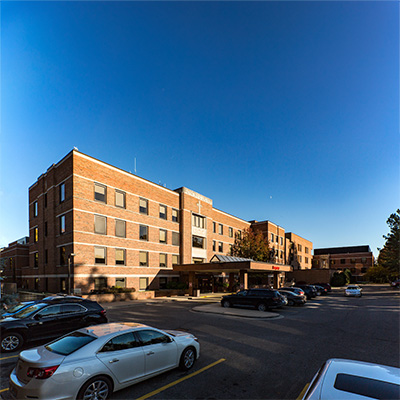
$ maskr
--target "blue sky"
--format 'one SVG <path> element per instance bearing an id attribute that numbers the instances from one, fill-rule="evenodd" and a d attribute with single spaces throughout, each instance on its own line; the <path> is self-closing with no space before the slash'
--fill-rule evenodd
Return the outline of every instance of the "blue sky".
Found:
<path id="1" fill-rule="evenodd" d="M 28 234 L 28 187 L 53 163 L 57 162 L 75 146 L 83 152 L 133 173 L 135 157 L 138 175 L 173 189 L 186 186 L 212 199 L 215 207 L 247 220 L 270 220 L 312 241 L 314 248 L 366 244 L 374 251 L 384 243 L 382 235 L 387 233 L 386 218 L 400 206 L 399 179 L 399 4 L 395 2 L 265 2 L 1 2 L 1 122 L 0 153 L 0 247 Z"/>

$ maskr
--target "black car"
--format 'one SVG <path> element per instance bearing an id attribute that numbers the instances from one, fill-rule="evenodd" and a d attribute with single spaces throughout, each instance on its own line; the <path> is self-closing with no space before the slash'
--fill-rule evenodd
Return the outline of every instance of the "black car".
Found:
<path id="1" fill-rule="evenodd" d="M 222 297 L 221 302 L 221 306 L 226 307 L 232 307 L 236 306 L 245 307 L 253 307 L 261 311 L 265 311 L 268 309 L 280 307 L 285 304 L 285 299 L 281 296 L 277 290 L 265 289 L 251 289 L 239 291 L 235 294 L 230 295 Z"/>
<path id="2" fill-rule="evenodd" d="M 85 299 L 74 297 L 58 297 L 36 302 L 18 312 L 12 316 L 0 319 L 0 352 L 7 352 L 16 351 L 28 342 L 61 336 L 71 331 L 91 325 L 99 324 L 107 322 L 106 312 L 97 302 Z"/>
<path id="3" fill-rule="evenodd" d="M 329 290 L 325 287 L 320 285 L 313 285 L 321 295 L 327 295 L 328 291 Z"/>
<path id="4" fill-rule="evenodd" d="M 313 283 L 313 285 L 317 286 L 321 286 L 327 289 L 327 292 L 331 292 L 332 291 L 331 286 L 329 283 Z"/>
<path id="5" fill-rule="evenodd" d="M 287 298 L 288 304 L 286 305 L 290 306 L 299 305 L 303 305 L 305 304 L 307 300 L 305 295 L 300 295 L 294 292 L 290 291 L 283 290 L 279 289 L 279 293 Z"/>
<path id="6" fill-rule="evenodd" d="M 306 294 L 308 300 L 314 297 L 316 297 L 316 290 L 314 289 L 309 285 L 299 285 L 297 283 L 295 287 L 302 289 L 305 293 L 305 296 Z"/>

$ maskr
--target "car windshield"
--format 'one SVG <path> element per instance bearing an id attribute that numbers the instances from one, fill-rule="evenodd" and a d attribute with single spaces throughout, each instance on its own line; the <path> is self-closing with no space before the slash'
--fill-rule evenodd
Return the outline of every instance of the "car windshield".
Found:
<path id="1" fill-rule="evenodd" d="M 96 337 L 91 336 L 84 333 L 78 332 L 73 332 L 45 346 L 47 350 L 64 356 L 69 355 L 96 339 Z"/>
<path id="2" fill-rule="evenodd" d="M 21 318 L 19 319 L 25 318 L 29 316 L 35 312 L 47 305 L 43 303 L 37 303 L 39 304 L 34 304 L 28 307 L 24 308 L 20 311 L 13 315 L 14 318 Z"/>

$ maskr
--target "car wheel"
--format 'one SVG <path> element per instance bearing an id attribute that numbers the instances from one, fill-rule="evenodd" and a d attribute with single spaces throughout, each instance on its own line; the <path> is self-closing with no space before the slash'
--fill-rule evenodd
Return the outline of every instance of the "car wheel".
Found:
<path id="1" fill-rule="evenodd" d="M 229 302 L 231 301 L 225 300 L 224 300 L 222 304 L 223 307 L 228 308 L 232 307 L 231 303 Z"/>
<path id="2" fill-rule="evenodd" d="M 5 334 L 1 339 L 1 343 L 0 347 L 2 352 L 12 352 L 17 350 L 21 348 L 24 342 L 23 336 L 15 332 L 10 332 L 12 333 Z"/>
<path id="3" fill-rule="evenodd" d="M 264 303 L 259 303 L 257 306 L 257 310 L 260 311 L 264 312 L 265 311 L 267 310 L 266 304 Z"/>
<path id="4" fill-rule="evenodd" d="M 180 359 L 180 363 L 179 366 L 181 370 L 186 371 L 187 371 L 192 368 L 195 362 L 196 358 L 196 352 L 194 348 L 192 347 L 187 347 L 183 352 Z"/>
<path id="5" fill-rule="evenodd" d="M 107 377 L 103 376 L 99 376 L 90 380 L 84 384 L 79 392 L 78 397 L 79 400 L 107 400 L 112 392 L 112 384 L 111 380 Z"/>
<path id="6" fill-rule="evenodd" d="M 294 306 L 295 305 L 293 300 L 288 300 L 288 305 L 290 306 Z"/>

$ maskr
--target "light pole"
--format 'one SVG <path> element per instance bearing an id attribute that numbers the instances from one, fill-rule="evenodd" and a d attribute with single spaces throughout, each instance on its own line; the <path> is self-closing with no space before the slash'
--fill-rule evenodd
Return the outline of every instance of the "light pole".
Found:
<path id="1" fill-rule="evenodd" d="M 71 258 L 75 256 L 77 254 L 71 253 L 68 257 L 68 294 L 72 295 L 71 288 Z"/>

